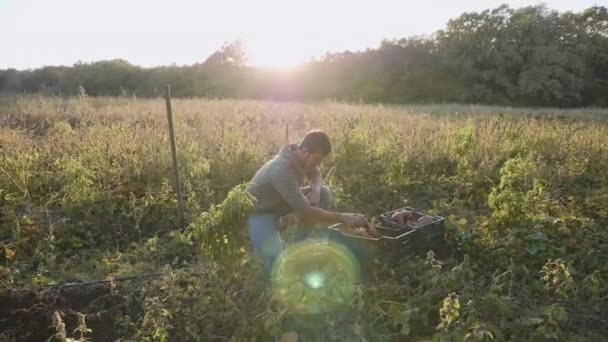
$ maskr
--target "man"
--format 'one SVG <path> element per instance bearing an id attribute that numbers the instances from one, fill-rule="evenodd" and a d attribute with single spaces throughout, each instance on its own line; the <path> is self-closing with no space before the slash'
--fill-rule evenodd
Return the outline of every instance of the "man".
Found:
<path id="1" fill-rule="evenodd" d="M 302 221 L 318 223 L 342 223 L 349 226 L 360 227 L 366 226 L 367 220 L 365 216 L 360 214 L 348 214 L 328 211 L 331 199 L 329 189 L 323 185 L 318 166 L 331 151 L 331 146 L 328 135 L 320 131 L 313 131 L 306 134 L 299 144 L 285 145 L 276 157 L 264 165 L 254 176 L 248 189 L 256 200 L 253 211 L 248 220 L 248 228 L 254 251 L 262 259 L 265 271 L 269 274 L 277 257 L 281 252 L 283 247 L 279 232 L 279 218 L 293 211 Z M 309 187 L 303 188 L 305 178 L 309 179 Z"/>

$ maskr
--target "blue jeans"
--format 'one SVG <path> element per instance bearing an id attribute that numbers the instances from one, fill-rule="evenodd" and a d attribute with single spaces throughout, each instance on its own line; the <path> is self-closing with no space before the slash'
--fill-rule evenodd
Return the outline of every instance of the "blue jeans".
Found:
<path id="1" fill-rule="evenodd" d="M 247 223 L 250 238 L 253 248 L 254 253 L 260 258 L 263 264 L 265 273 L 269 276 L 276 260 L 283 250 L 283 243 L 279 234 L 279 218 L 289 213 L 288 211 L 274 213 L 252 213 L 249 217 Z M 323 186 L 321 190 L 319 207 L 325 209 L 329 208 L 331 201 L 331 197 L 329 188 Z M 300 228 L 296 234 L 296 241 L 306 239 L 310 233 L 310 229 Z M 301 190 L 306 194 L 311 190 L 308 187 Z"/>

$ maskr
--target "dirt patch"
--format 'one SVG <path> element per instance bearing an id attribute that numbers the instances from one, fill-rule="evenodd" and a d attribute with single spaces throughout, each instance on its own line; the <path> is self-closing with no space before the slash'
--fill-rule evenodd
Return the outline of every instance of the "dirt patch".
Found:
<path id="1" fill-rule="evenodd" d="M 52 288 L 23 290 L 13 290 L 0 294 L 0 333 L 0 337 L 22 341 L 45 341 L 56 332 L 52 324 L 52 316 L 55 311 L 59 312 L 66 326 L 66 330 L 71 337 L 78 323 L 77 313 L 86 314 L 86 327 L 92 329 L 92 333 L 85 335 L 95 341 L 114 341 L 115 320 L 120 309 L 119 305 L 124 302 L 124 297 L 119 295 L 107 284 L 94 285 L 81 287 Z"/>

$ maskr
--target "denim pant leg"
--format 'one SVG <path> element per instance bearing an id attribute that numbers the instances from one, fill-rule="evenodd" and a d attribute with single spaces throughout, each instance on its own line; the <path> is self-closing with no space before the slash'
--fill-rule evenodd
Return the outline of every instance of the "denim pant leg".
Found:
<path id="1" fill-rule="evenodd" d="M 253 246 L 253 250 L 256 255 L 261 258 L 266 275 L 270 275 L 275 262 L 282 251 L 283 246 L 279 234 L 278 228 L 278 223 L 279 216 L 275 214 L 257 214 L 253 213 L 248 219 L 248 225 L 249 235 Z"/>

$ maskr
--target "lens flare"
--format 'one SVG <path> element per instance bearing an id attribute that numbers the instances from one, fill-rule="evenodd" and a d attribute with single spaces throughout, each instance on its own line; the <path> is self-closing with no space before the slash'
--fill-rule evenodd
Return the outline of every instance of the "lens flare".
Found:
<path id="1" fill-rule="evenodd" d="M 291 245 L 285 249 L 275 264 L 272 277 L 273 287 L 279 297 L 292 312 L 306 314 L 316 314 L 336 310 L 349 303 L 359 279 L 359 266 L 355 258 L 348 249 L 341 245 L 331 241 L 310 239 Z"/>
<path id="2" fill-rule="evenodd" d="M 326 279 L 326 274 L 319 272 L 312 272 L 306 276 L 306 283 L 312 288 L 319 288 L 324 285 L 325 277 Z"/>

